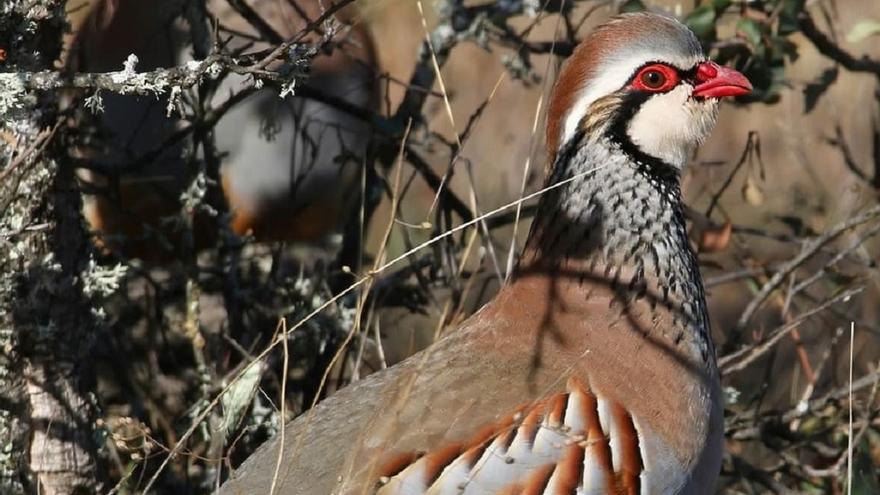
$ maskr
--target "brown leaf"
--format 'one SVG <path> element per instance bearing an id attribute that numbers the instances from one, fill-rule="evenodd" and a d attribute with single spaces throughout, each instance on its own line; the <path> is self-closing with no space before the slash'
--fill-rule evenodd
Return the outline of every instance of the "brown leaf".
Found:
<path id="1" fill-rule="evenodd" d="M 732 225 L 729 221 L 720 226 L 716 225 L 708 225 L 701 231 L 698 245 L 700 252 L 709 253 L 719 252 L 727 249 L 730 243 L 732 232 Z"/>

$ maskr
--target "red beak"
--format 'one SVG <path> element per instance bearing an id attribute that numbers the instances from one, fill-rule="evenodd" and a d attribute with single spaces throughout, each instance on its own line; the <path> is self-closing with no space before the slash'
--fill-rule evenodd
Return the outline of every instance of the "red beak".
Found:
<path id="1" fill-rule="evenodd" d="M 734 69 L 719 65 L 711 61 L 700 64 L 697 69 L 697 80 L 699 84 L 694 88 L 693 96 L 701 98 L 719 98 L 729 96 L 735 96 L 744 95 L 750 93 L 752 89 L 752 85 L 744 75 Z"/>

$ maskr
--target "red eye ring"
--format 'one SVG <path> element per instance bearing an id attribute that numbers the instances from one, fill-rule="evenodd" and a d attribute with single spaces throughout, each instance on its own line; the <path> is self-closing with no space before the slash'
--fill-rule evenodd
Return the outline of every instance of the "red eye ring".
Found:
<path id="1" fill-rule="evenodd" d="M 652 64 L 642 68 L 635 76 L 632 83 L 632 87 L 638 90 L 654 93 L 669 91 L 678 84 L 680 80 L 679 75 L 677 70 L 664 64 Z"/>

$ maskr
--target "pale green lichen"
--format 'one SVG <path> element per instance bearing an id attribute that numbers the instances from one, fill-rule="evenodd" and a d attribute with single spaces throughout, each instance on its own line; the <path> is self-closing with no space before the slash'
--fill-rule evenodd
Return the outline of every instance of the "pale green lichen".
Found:
<path id="1" fill-rule="evenodd" d="M 542 0 L 523 0 L 523 10 L 526 16 L 533 19 L 538 17 L 539 13 L 543 11 Z"/>
<path id="2" fill-rule="evenodd" d="M 129 266 L 119 263 L 114 266 L 103 266 L 98 264 L 94 258 L 90 256 L 87 266 L 80 274 L 83 294 L 91 300 L 90 311 L 96 321 L 106 321 L 107 316 L 101 301 L 116 293 L 123 285 L 129 271 Z"/>
<path id="3" fill-rule="evenodd" d="M 8 495 L 29 493 L 34 486 L 31 470 L 27 469 L 29 428 L 26 407 L 27 402 L 22 385 L 19 337 L 24 334 L 36 340 L 41 332 L 52 332 L 52 328 L 31 326 L 12 315 L 22 314 L 32 320 L 32 313 L 48 314 L 45 308 L 34 307 L 48 302 L 24 294 L 35 285 L 46 285 L 48 282 L 28 280 L 32 272 L 42 270 L 42 254 L 51 240 L 51 227 L 45 218 L 46 206 L 51 204 L 51 194 L 56 164 L 39 153 L 34 145 L 35 138 L 42 130 L 39 123 L 48 121 L 36 94 L 28 90 L 26 74 L 49 68 L 56 54 L 38 51 L 40 47 L 53 48 L 46 41 L 56 35 L 60 47 L 60 35 L 63 29 L 65 2 L 60 0 L 1 0 L 0 6 L 0 44 L 8 51 L 3 71 L 0 75 L 0 129 L 4 137 L 0 141 L 0 170 L 8 174 L 0 184 L 0 200 L 5 208 L 0 213 L 0 303 L 0 391 L 11 408 L 0 410 L 0 493 Z M 8 170 L 13 163 L 17 163 L 15 170 Z"/>
<path id="4" fill-rule="evenodd" d="M 188 187 L 184 190 L 180 196 L 181 202 L 185 210 L 190 211 L 202 211 L 206 212 L 210 215 L 214 216 L 218 213 L 210 207 L 205 200 L 208 190 L 208 180 L 203 170 L 199 171 L 190 183 Z"/>
<path id="5" fill-rule="evenodd" d="M 24 493 L 24 488 L 17 479 L 22 459 L 21 453 L 19 452 L 20 446 L 16 446 L 11 442 L 4 441 L 0 446 L 0 493 L 9 494 Z M 9 411 L 0 408 L 0 439 L 4 440 L 16 436 L 7 427 L 15 428 L 18 419 Z"/>
<path id="6" fill-rule="evenodd" d="M 725 405 L 731 406 L 736 404 L 739 400 L 741 393 L 737 388 L 729 386 L 723 388 L 723 393 L 724 401 Z"/>
<path id="7" fill-rule="evenodd" d="M 170 118 L 175 110 L 179 115 L 184 116 L 185 112 L 181 99 L 182 90 L 180 86 L 173 86 L 168 97 L 168 102 L 166 106 L 166 117 Z"/>
<path id="8" fill-rule="evenodd" d="M 289 96 L 295 96 L 296 83 L 296 79 L 292 79 L 282 85 L 279 94 L 279 98 L 283 99 Z"/>
<path id="9" fill-rule="evenodd" d="M 215 61 L 211 63 L 206 72 L 213 80 L 220 76 L 223 72 L 223 66 L 219 63 Z"/>
<path id="10" fill-rule="evenodd" d="M 159 71 L 139 73 L 135 69 L 139 59 L 131 53 L 127 59 L 121 71 L 112 72 L 107 74 L 110 80 L 115 86 L 112 90 L 121 94 L 152 94 L 157 96 L 169 91 L 173 91 L 173 87 L 190 87 L 198 83 L 204 74 L 214 79 L 223 72 L 223 65 L 214 60 L 194 61 L 185 64 L 185 71 L 182 78 L 174 77 L 174 85 L 169 78 L 173 76 L 167 71 Z"/>
<path id="11" fill-rule="evenodd" d="M 84 106 L 88 109 L 94 114 L 100 114 L 104 112 L 103 98 L 101 97 L 100 90 L 98 90 L 90 96 L 86 98 L 84 102 Z"/>
<path id="12" fill-rule="evenodd" d="M 90 259 L 86 269 L 82 272 L 81 276 L 83 285 L 83 292 L 90 297 L 94 297 L 105 298 L 115 293 L 121 286 L 128 272 L 129 267 L 120 263 L 113 266 L 104 266 L 98 265 L 94 259 Z"/>
<path id="13" fill-rule="evenodd" d="M 26 108 L 35 103 L 35 98 L 28 94 L 24 83 L 19 75 L 15 73 L 0 73 L 0 120 L 7 121 L 18 118 L 20 113 Z"/>

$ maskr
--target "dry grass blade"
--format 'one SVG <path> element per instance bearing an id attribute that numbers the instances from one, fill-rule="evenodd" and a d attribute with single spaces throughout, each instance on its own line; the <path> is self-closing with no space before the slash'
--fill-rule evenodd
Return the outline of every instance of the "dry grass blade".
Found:
<path id="1" fill-rule="evenodd" d="M 847 491 L 848 495 L 852 495 L 853 475 L 853 373 L 854 351 L 854 343 L 855 323 L 851 321 L 850 332 L 849 367 L 848 386 L 849 393 L 848 396 L 848 437 L 847 460 Z"/>
<path id="2" fill-rule="evenodd" d="M 426 218 L 431 216 L 439 201 L 440 195 L 445 187 L 449 187 L 447 183 L 462 152 L 463 144 L 457 129 L 447 90 L 428 28 L 427 21 L 421 0 L 417 0 L 416 4 L 418 8 L 425 37 L 425 43 L 430 51 L 432 65 L 442 96 L 446 113 L 454 136 L 457 149 L 450 165 L 443 177 L 426 215 Z M 485 241 L 485 246 L 489 254 L 499 281 L 504 280 L 489 230 L 484 221 L 480 222 L 478 228 L 482 231 Z M 469 198 L 471 214 L 475 216 L 481 215 L 479 208 L 471 169 L 468 167 L 469 189 Z M 493 89 L 488 101 L 492 99 L 503 78 L 499 77 L 498 81 Z"/>
<path id="3" fill-rule="evenodd" d="M 551 57 L 548 58 L 543 77 L 544 83 L 544 87 L 536 105 L 530 136 L 529 153 L 525 161 L 520 189 L 520 196 L 524 195 L 531 166 L 531 159 L 534 152 L 535 139 L 540 118 L 546 86 L 550 80 L 549 76 L 551 65 L 553 61 L 552 55 L 555 53 L 556 46 L 555 41 L 560 29 L 563 17 L 559 17 L 555 25 L 553 42 L 551 43 L 550 52 Z M 513 224 L 513 232 L 510 243 L 505 273 L 505 281 L 509 278 L 513 271 L 520 217 L 522 209 L 521 205 L 516 208 L 515 220 Z M 566 0 L 561 4 L 561 9 L 565 8 Z M 548 146 L 556 146 L 552 143 L 547 143 Z"/>
<path id="4" fill-rule="evenodd" d="M 309 410 L 306 414 L 306 430 L 314 416 L 314 407 L 319 399 L 331 372 L 336 364 L 343 355 L 355 334 L 359 331 L 361 318 L 367 295 L 375 277 L 365 277 L 360 280 L 365 281 L 363 289 L 359 298 L 354 324 L 334 354 L 332 359 L 323 372 L 319 386 Z M 392 192 L 392 205 L 389 214 L 389 218 L 374 265 L 373 270 L 381 263 L 384 258 L 387 245 L 397 216 L 399 204 L 399 195 L 402 173 L 404 152 L 411 128 L 412 121 L 408 121 L 406 129 L 399 150 L 397 162 L 397 171 Z M 288 460 L 290 463 L 294 462 L 300 452 L 301 442 L 305 436 L 300 436 Z M 282 431 L 286 428 L 282 427 Z"/>
<path id="5" fill-rule="evenodd" d="M 419 12 L 425 37 L 425 42 L 429 49 L 431 54 L 432 65 L 440 88 L 445 108 L 455 139 L 456 143 L 460 149 L 462 144 L 456 126 L 452 110 L 447 91 L 433 45 L 427 23 L 427 21 L 421 0 L 417 0 L 416 4 Z"/>
<path id="6" fill-rule="evenodd" d="M 280 423 L 281 421 L 279 448 L 270 488 L 270 495 L 274 495 L 276 489 L 278 477 L 283 459 L 284 459 L 285 429 L 283 426 L 286 420 L 286 395 L 289 361 L 289 357 L 286 319 L 282 317 L 280 321 L 282 339 L 281 337 L 283 352 L 283 363 L 281 384 L 280 397 Z"/>

